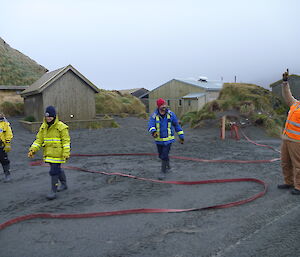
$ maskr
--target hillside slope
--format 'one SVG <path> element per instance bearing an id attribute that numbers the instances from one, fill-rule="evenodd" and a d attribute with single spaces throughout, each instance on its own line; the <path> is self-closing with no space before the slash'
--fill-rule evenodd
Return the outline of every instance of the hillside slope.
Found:
<path id="1" fill-rule="evenodd" d="M 116 91 L 110 91 L 101 89 L 99 93 L 95 96 L 96 104 L 96 113 L 99 114 L 120 115 L 123 116 L 132 115 L 136 115 L 140 117 L 147 118 L 146 109 L 145 105 L 137 97 L 130 95 L 132 94 L 127 94 L 123 95 Z"/>
<path id="2" fill-rule="evenodd" d="M 44 74 L 47 70 L 46 68 L 40 65 L 33 60 L 28 57 L 17 50 L 11 47 L 0 37 L 0 85 L 30 85 Z"/>
<path id="3" fill-rule="evenodd" d="M 198 112 L 192 112 L 185 114 L 182 118 L 183 123 L 190 123 L 193 128 L 204 126 L 207 120 L 215 121 L 215 125 L 219 125 L 219 118 L 226 114 L 228 123 L 232 122 L 236 122 L 240 125 L 246 123 L 264 127 L 269 135 L 276 136 L 280 135 L 283 126 L 285 121 L 288 108 L 288 106 L 279 98 L 270 91 L 254 84 L 232 83 L 225 83 L 223 88 L 221 91 L 218 99 L 208 103 Z"/>

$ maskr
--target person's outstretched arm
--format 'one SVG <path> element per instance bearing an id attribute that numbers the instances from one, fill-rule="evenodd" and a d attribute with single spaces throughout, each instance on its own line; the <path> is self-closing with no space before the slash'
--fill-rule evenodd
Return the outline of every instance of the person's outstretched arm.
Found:
<path id="1" fill-rule="evenodd" d="M 290 106 L 294 104 L 297 101 L 293 96 L 291 92 L 290 87 L 288 81 L 288 75 L 289 77 L 288 68 L 287 71 L 283 73 L 283 78 L 282 89 L 282 93 L 284 100 L 288 106 Z"/>

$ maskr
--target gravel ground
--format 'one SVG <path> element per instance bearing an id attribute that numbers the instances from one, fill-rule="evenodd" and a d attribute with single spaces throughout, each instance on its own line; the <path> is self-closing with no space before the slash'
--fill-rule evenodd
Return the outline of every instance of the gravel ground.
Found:
<path id="1" fill-rule="evenodd" d="M 266 257 L 299 256 L 300 246 L 298 242 L 300 221 L 298 218 L 300 197 L 277 189 L 276 185 L 282 182 L 280 162 L 252 164 L 216 163 L 199 163 L 181 160 L 171 160 L 172 172 L 168 175 L 167 180 L 199 180 L 252 177 L 264 180 L 268 185 L 268 191 L 265 196 L 247 204 L 230 208 L 186 213 L 141 214 L 85 219 L 37 219 L 18 223 L 0 231 L 0 257 L 66 256 L 79 257 L 155 257 L 159 256 L 178 257 L 218 256 L 235 257 L 251 256 Z M 10 120 L 14 132 L 13 149 L 9 155 L 11 162 L 13 182 L 9 183 L 0 183 L 0 223 L 22 215 L 41 212 L 62 213 L 82 213 L 139 208 L 188 208 L 201 207 L 244 199 L 262 191 L 262 186 L 249 182 L 187 186 L 158 184 L 114 176 L 110 176 L 66 170 L 69 189 L 59 193 L 57 200 L 47 201 L 44 196 L 50 191 L 50 180 L 47 167 L 30 166 L 26 151 L 36 136 L 21 127 L 16 117 Z M 157 152 L 152 138 L 147 134 L 147 120 L 130 117 L 122 119 L 116 118 L 121 128 L 94 130 L 79 130 L 71 131 L 72 153 L 90 154 L 95 153 L 134 153 Z M 280 154 L 267 148 L 259 147 L 242 139 L 237 141 L 228 137 L 223 141 L 219 140 L 220 131 L 216 128 L 191 129 L 184 126 L 186 140 L 183 146 L 177 142 L 172 145 L 171 155 L 185 156 L 206 159 L 216 159 L 257 160 L 278 158 Z M 157 178 L 160 167 L 160 163 L 157 157 L 141 156 L 117 157 L 71 157 L 68 165 L 101 171 L 129 173 L 140 177 Z M 262 130 L 256 127 L 249 127 L 244 129 L 247 136 L 256 142 L 280 149 L 280 140 L 268 137 Z M 42 158 L 40 153 L 36 158 Z"/>

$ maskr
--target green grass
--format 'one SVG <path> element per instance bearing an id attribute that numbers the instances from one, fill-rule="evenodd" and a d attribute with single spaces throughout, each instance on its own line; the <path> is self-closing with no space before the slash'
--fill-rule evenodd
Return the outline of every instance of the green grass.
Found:
<path id="1" fill-rule="evenodd" d="M 34 116 L 28 116 L 24 118 L 24 121 L 33 122 L 37 121 L 36 120 Z"/>
<path id="2" fill-rule="evenodd" d="M 24 114 L 24 104 L 22 103 L 17 103 L 7 102 L 8 101 L 4 102 L 0 105 L 0 109 L 5 115 L 9 117 L 10 116 L 19 116 Z"/>
<path id="3" fill-rule="evenodd" d="M 118 92 L 104 90 L 100 90 L 100 91 L 96 96 L 95 101 L 96 99 L 96 113 L 98 114 L 121 115 L 125 117 L 131 114 L 140 116 L 141 118 L 145 113 L 145 105 L 137 98 L 129 94 L 124 96 L 117 93 Z"/>
<path id="4" fill-rule="evenodd" d="M 191 127 L 198 127 L 202 124 L 204 120 L 210 119 L 214 119 L 217 117 L 217 113 L 233 110 L 238 111 L 240 117 L 249 119 L 252 124 L 265 128 L 267 133 L 272 136 L 278 136 L 280 135 L 286 119 L 286 115 L 288 111 L 289 107 L 270 91 L 257 85 L 252 84 L 230 83 L 225 83 L 223 88 L 221 91 L 218 99 L 208 103 L 198 112 L 191 112 L 184 115 L 181 120 L 185 123 L 190 123 Z"/>
<path id="5" fill-rule="evenodd" d="M 0 38 L 0 85 L 30 85 L 42 76 L 47 70 L 47 69 L 42 66 L 38 64 L 33 60 L 26 56 L 20 52 L 12 48 L 7 44 Z"/>

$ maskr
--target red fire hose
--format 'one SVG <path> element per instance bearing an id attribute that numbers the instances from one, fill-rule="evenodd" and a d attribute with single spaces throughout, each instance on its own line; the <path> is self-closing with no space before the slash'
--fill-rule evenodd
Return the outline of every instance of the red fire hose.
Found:
<path id="1" fill-rule="evenodd" d="M 38 218 L 51 219 L 64 219 L 87 218 L 120 215 L 130 214 L 153 213 L 174 213 L 198 211 L 213 209 L 227 208 L 244 204 L 253 201 L 258 198 L 264 196 L 267 190 L 267 185 L 264 181 L 254 178 L 219 179 L 212 180 L 190 181 L 163 181 L 138 177 L 132 175 L 115 172 L 111 173 L 90 170 L 77 167 L 65 166 L 62 168 L 106 175 L 116 175 L 134 179 L 156 183 L 183 185 L 193 185 L 206 184 L 219 183 L 242 182 L 254 182 L 262 185 L 264 190 L 248 198 L 242 200 L 216 205 L 198 208 L 180 209 L 167 209 L 151 208 L 129 209 L 115 211 L 72 214 L 63 214 L 41 213 L 30 214 L 14 218 L 5 222 L 0 224 L 0 230 L 17 223 L 24 221 Z M 186 160 L 200 162 L 227 163 L 270 163 L 278 160 L 281 158 L 276 158 L 269 160 L 254 160 L 250 161 L 240 160 L 208 160 L 196 158 L 174 156 L 170 156 L 170 158 L 175 159 Z M 119 154 L 72 154 L 73 157 L 78 157 L 85 156 L 83 157 L 102 156 L 155 156 L 158 154 L 150 153 L 123 153 Z M 47 166 L 41 160 L 36 162 L 32 162 L 31 165 Z M 265 146 L 264 144 L 259 146 Z"/>

